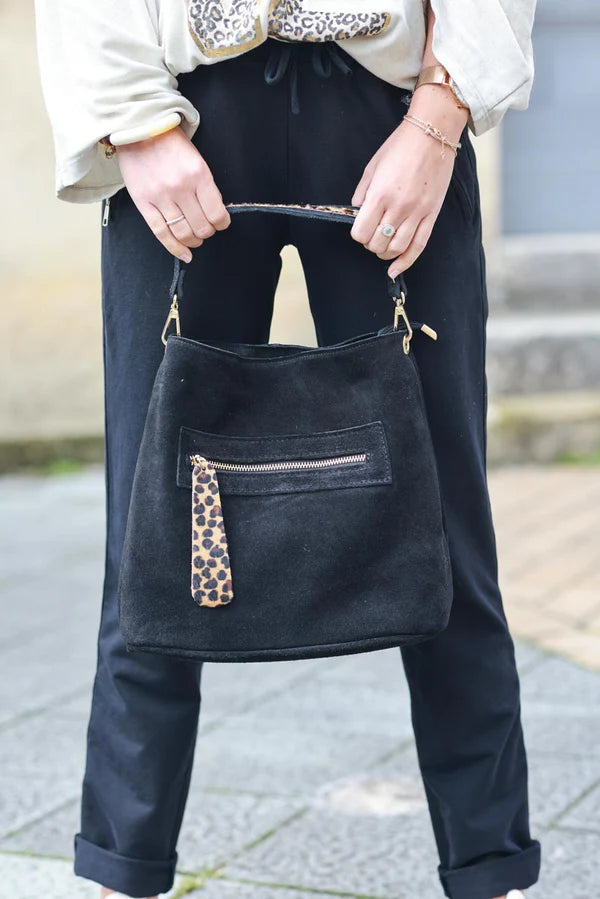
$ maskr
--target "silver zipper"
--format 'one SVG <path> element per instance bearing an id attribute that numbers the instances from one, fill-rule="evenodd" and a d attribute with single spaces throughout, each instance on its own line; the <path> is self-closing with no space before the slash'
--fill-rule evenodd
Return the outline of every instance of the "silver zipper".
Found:
<path id="1" fill-rule="evenodd" d="M 246 473 L 255 473 L 321 469 L 351 464 L 364 463 L 367 459 L 367 452 L 319 459 L 307 459 L 289 460 L 277 462 L 238 463 L 207 459 L 199 454 L 190 455 L 191 464 L 211 465 L 217 470 Z"/>
<path id="2" fill-rule="evenodd" d="M 105 203 L 102 220 L 102 227 L 107 227 L 108 226 L 110 210 L 110 197 L 105 199 Z"/>

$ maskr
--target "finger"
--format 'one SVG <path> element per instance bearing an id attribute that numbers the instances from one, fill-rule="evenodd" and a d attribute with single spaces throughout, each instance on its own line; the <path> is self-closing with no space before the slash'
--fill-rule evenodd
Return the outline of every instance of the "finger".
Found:
<path id="1" fill-rule="evenodd" d="M 202 242 L 202 238 L 196 235 L 187 216 L 187 212 L 185 206 L 190 207 L 189 195 L 184 198 L 183 196 L 176 200 L 170 200 L 166 201 L 160 205 L 160 211 L 164 218 L 166 223 L 178 218 L 182 215 L 186 216 L 179 221 L 167 226 L 171 232 L 179 242 L 189 247 L 196 247 L 200 246 Z M 198 207 L 201 216 L 203 217 L 202 210 Z"/>
<path id="2" fill-rule="evenodd" d="M 366 246 L 372 239 L 385 208 L 383 201 L 367 196 L 355 218 L 350 234 L 353 239 Z"/>
<path id="3" fill-rule="evenodd" d="M 177 239 L 166 222 L 164 215 L 154 204 L 148 203 L 142 203 L 138 208 L 151 230 L 160 242 L 170 253 L 186 262 L 190 262 L 192 258 L 191 250 Z"/>
<path id="4" fill-rule="evenodd" d="M 360 206 L 364 203 L 367 191 L 372 179 L 372 171 L 367 167 L 364 171 L 351 199 L 351 205 Z"/>
<path id="5" fill-rule="evenodd" d="M 189 229 L 195 240 L 201 242 L 205 239 L 211 237 L 215 232 L 215 228 L 207 218 L 195 192 L 187 194 L 178 200 L 179 205 L 186 217 Z M 182 242 L 187 243 L 185 239 L 176 232 L 178 237 Z M 185 224 L 185 221 L 179 224 Z"/>
<path id="6" fill-rule="evenodd" d="M 206 174 L 202 176 L 196 190 L 196 195 L 207 221 L 217 230 L 224 230 L 231 224 L 231 218 L 229 213 L 223 202 L 222 196 L 214 181 L 209 169 Z"/>
<path id="7" fill-rule="evenodd" d="M 411 242 L 406 251 L 397 257 L 392 263 L 388 269 L 388 274 L 393 278 L 410 267 L 423 251 L 427 244 L 435 222 L 435 216 L 428 216 L 423 219 L 416 230 Z"/>
<path id="8" fill-rule="evenodd" d="M 413 238 L 420 223 L 419 217 L 412 217 L 404 220 L 401 224 L 392 238 L 388 240 L 387 246 L 383 252 L 378 253 L 379 257 L 385 260 L 390 260 L 406 252 Z"/>

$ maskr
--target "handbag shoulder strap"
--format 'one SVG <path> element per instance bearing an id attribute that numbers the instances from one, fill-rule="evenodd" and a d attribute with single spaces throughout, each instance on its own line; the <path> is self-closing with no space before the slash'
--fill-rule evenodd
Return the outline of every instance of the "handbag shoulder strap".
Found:
<path id="1" fill-rule="evenodd" d="M 342 223 L 353 223 L 360 208 L 355 206 L 304 204 L 235 203 L 225 205 L 230 214 L 236 214 L 255 211 L 259 212 L 283 214 Z M 171 322 L 175 322 L 176 334 L 180 336 L 179 303 L 183 296 L 183 281 L 187 268 L 179 258 L 175 257 L 174 262 L 173 276 L 169 292 L 169 297 L 171 304 L 161 337 L 162 342 L 166 345 L 167 335 Z M 403 319 L 410 331 L 410 326 L 404 310 L 404 305 L 407 293 L 406 282 L 402 273 L 395 278 L 391 278 L 386 272 L 388 296 L 395 302 L 394 329 L 398 328 L 399 318 Z"/>

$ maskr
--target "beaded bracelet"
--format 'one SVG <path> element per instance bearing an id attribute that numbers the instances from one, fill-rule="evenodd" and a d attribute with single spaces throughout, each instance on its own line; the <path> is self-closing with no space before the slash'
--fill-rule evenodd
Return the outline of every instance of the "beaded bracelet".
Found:
<path id="1" fill-rule="evenodd" d="M 445 146 L 449 146 L 453 151 L 456 158 L 457 150 L 461 148 L 461 142 L 454 143 L 447 137 L 436 127 L 431 123 L 418 118 L 408 113 L 404 115 L 403 120 L 408 122 L 423 130 L 425 134 L 433 138 L 442 144 L 442 148 L 441 157 L 445 158 Z"/>

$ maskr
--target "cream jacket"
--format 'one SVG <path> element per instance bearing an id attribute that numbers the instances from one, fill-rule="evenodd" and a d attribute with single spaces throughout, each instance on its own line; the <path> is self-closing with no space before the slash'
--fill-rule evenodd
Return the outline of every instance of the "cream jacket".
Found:
<path id="1" fill-rule="evenodd" d="M 116 155 L 107 159 L 99 140 L 109 135 L 116 142 L 126 142 L 134 135 L 149 135 L 178 113 L 187 136 L 193 137 L 203 113 L 178 91 L 177 75 L 248 51 L 271 35 L 285 39 L 335 40 L 359 63 L 384 81 L 411 90 L 420 71 L 426 36 L 426 0 L 282 0 L 35 0 L 37 47 L 43 93 L 52 128 L 55 149 L 57 198 L 72 202 L 92 202 L 111 195 L 123 186 Z M 508 108 L 526 109 L 533 79 L 531 32 L 535 0 L 430 0 L 436 16 L 433 47 L 436 56 L 452 75 L 459 95 L 471 110 L 469 127 L 476 136 L 497 125 Z"/>

